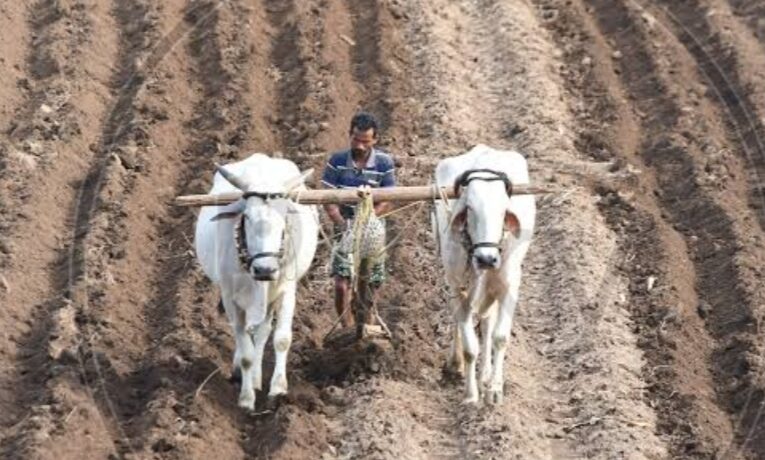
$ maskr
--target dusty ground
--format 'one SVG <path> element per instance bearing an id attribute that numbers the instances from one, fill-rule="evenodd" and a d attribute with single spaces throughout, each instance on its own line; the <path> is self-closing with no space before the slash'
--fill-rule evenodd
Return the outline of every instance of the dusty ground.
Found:
<path id="1" fill-rule="evenodd" d="M 765 334 L 759 326 L 765 314 L 765 182 L 765 8 L 758 0 L 431 0 L 265 0 L 216 2 L 204 0 L 34 0 L 0 5 L 0 368 L 0 455 L 4 458 L 179 458 L 765 458 Z M 355 349 L 321 342 L 332 321 L 325 245 L 300 290 L 287 400 L 274 407 L 260 394 L 257 415 L 245 415 L 236 408 L 237 387 L 229 381 L 232 335 L 216 307 L 217 295 L 197 267 L 190 246 L 195 213 L 166 206 L 173 196 L 207 189 L 213 161 L 235 160 L 256 151 L 285 155 L 304 167 L 322 167 L 328 151 L 344 147 L 347 121 L 359 107 L 374 111 L 384 123 L 383 145 L 395 154 L 401 183 L 426 184 L 439 157 L 460 153 L 476 142 L 518 149 L 528 157 L 535 182 L 561 185 L 568 192 L 539 199 L 538 232 L 527 262 L 508 360 L 505 404 L 492 410 L 459 407 L 462 386 L 442 376 L 450 328 L 425 205 L 394 217 L 391 234 L 400 238 L 391 255 L 391 276 L 380 305 L 395 334 L 392 346 Z"/>

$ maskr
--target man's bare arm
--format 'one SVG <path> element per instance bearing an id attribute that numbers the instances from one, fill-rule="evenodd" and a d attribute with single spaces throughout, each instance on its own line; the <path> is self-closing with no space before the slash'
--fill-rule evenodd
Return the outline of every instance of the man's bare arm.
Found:
<path id="1" fill-rule="evenodd" d="M 327 204 L 323 207 L 334 224 L 344 224 L 344 219 L 340 212 L 340 207 L 335 204 Z"/>

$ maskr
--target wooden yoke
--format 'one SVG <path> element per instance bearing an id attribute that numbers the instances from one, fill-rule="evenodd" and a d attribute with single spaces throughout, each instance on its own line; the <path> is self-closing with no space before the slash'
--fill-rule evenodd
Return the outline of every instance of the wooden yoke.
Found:
<path id="1" fill-rule="evenodd" d="M 429 201 L 443 199 L 436 186 L 398 186 L 396 187 L 376 188 L 369 190 L 374 202 L 390 202 L 407 203 L 421 201 Z M 302 204 L 314 205 L 327 204 L 352 204 L 357 203 L 363 198 L 357 189 L 318 189 L 312 190 L 292 191 L 288 193 L 289 198 Z M 208 194 L 179 196 L 173 201 L 173 205 L 182 207 L 219 206 L 226 205 L 236 201 L 241 198 L 242 192 L 229 192 L 212 196 Z M 526 184 L 514 184 L 513 189 L 513 195 L 553 193 L 557 191 L 541 186 L 534 186 Z M 455 198 L 456 194 L 453 186 L 443 187 L 447 199 Z"/>

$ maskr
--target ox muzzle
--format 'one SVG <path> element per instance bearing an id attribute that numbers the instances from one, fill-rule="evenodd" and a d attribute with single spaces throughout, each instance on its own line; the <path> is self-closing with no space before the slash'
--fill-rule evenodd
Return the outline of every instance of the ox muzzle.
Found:
<path id="1" fill-rule="evenodd" d="M 280 265 L 281 253 L 275 252 L 262 252 L 249 257 L 247 264 L 248 270 L 252 275 L 255 280 L 262 281 L 273 281 L 278 278 Z"/>
<path id="2" fill-rule="evenodd" d="M 502 247 L 500 243 L 487 242 L 483 242 L 470 245 L 469 253 L 474 262 L 477 269 L 482 270 L 497 269 L 500 267 L 502 260 Z"/>

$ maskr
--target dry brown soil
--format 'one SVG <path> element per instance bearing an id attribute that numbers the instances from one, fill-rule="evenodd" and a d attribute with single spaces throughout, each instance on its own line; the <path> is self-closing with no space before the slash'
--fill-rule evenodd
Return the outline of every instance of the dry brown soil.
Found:
<path id="1" fill-rule="evenodd" d="M 0 4 L 0 457 L 9 459 L 366 458 L 578 458 L 765 458 L 765 282 L 765 7 L 760 0 L 165 0 L 33 0 Z M 477 142 L 519 150 L 528 157 L 534 182 L 553 184 L 566 192 L 540 197 L 536 237 L 524 267 L 523 287 L 506 366 L 506 401 L 496 408 L 460 406 L 462 386 L 442 373 L 450 336 L 443 286 L 429 229 L 428 204 L 405 210 L 392 219 L 391 275 L 379 307 L 395 334 L 390 346 L 354 346 L 321 340 L 333 322 L 327 246 L 322 245 L 311 273 L 301 283 L 289 367 L 290 395 L 274 403 L 259 393 L 256 415 L 242 413 L 236 406 L 237 384 L 229 380 L 233 340 L 227 323 L 217 308 L 218 294 L 199 270 L 191 246 L 195 212 L 167 206 L 173 196 L 207 190 L 214 164 L 265 151 L 320 170 L 329 152 L 345 146 L 348 119 L 360 107 L 375 112 L 383 122 L 382 144 L 395 155 L 401 184 L 428 184 L 437 159 L 462 152 Z"/>

